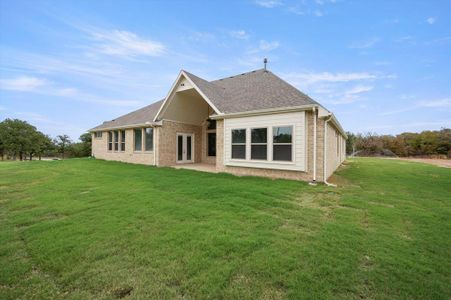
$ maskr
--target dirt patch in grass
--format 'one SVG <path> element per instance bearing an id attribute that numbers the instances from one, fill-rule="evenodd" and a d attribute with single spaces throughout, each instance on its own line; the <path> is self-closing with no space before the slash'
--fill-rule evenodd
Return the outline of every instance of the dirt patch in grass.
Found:
<path id="1" fill-rule="evenodd" d="M 114 297 L 119 299 L 124 298 L 128 296 L 132 293 L 133 289 L 133 287 L 123 287 L 115 290 L 113 292 Z"/>
<path id="2" fill-rule="evenodd" d="M 451 168 L 451 159 L 438 159 L 418 158 L 395 158 L 397 159 L 405 161 L 409 161 L 423 163 L 429 164 L 441 167 L 450 168 Z M 394 159 L 392 158 L 386 158 L 389 159 Z"/>

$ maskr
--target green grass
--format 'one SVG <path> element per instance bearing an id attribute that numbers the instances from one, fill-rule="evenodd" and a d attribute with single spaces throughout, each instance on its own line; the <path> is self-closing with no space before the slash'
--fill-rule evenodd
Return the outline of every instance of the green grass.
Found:
<path id="1" fill-rule="evenodd" d="M 67 161 L 0 163 L 0 299 L 45 299 L 174 298 L 254 299 L 305 298 L 361 298 L 450 299 L 451 293 L 451 170 L 423 164 L 391 160 L 371 159 L 352 159 L 338 173 L 339 188 L 320 186 L 313 187 L 301 182 L 204 173 L 85 159 L 76 159 Z"/>

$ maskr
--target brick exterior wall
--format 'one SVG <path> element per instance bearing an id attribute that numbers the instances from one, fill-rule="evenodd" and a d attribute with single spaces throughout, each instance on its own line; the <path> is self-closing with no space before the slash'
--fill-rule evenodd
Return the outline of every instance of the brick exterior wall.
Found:
<path id="1" fill-rule="evenodd" d="M 94 134 L 92 134 L 92 154 L 95 158 L 109 160 L 119 161 L 131 163 L 150 165 L 154 165 L 154 155 L 153 151 L 149 152 L 145 151 L 138 152 L 134 151 L 134 140 L 133 129 L 125 129 L 125 141 L 126 139 L 125 151 L 108 151 L 108 132 L 103 130 L 101 138 L 95 138 Z M 154 144 L 154 150 L 158 146 Z M 114 150 L 114 143 L 113 148 Z"/>
<path id="2" fill-rule="evenodd" d="M 306 147 L 307 163 L 305 172 L 228 166 L 224 166 L 224 120 L 217 120 L 216 137 L 216 157 L 207 157 L 207 132 L 206 125 L 198 126 L 165 120 L 162 127 L 154 128 L 154 149 L 157 149 L 156 157 L 158 166 L 171 166 L 176 164 L 176 141 L 177 133 L 187 133 L 194 134 L 194 163 L 216 164 L 217 171 L 231 173 L 239 176 L 248 175 L 309 181 L 313 180 L 313 129 L 314 115 L 312 111 L 306 111 Z M 95 138 L 93 134 L 92 147 L 93 155 L 97 158 L 109 160 L 114 160 L 132 163 L 154 165 L 154 152 L 133 152 L 133 129 L 126 129 L 126 152 L 107 151 L 107 132 L 103 132 L 102 138 Z M 341 144 L 337 155 L 337 139 L 336 135 L 337 129 L 329 122 L 327 126 L 327 179 L 345 159 L 344 148 Z M 320 182 L 324 181 L 324 123 L 324 119 L 317 119 L 316 166 L 316 181 Z M 338 141 L 344 144 L 344 140 L 338 132 L 340 137 Z"/>
<path id="3" fill-rule="evenodd" d="M 307 172 L 268 169 L 225 166 L 224 163 L 224 124 L 223 120 L 217 120 L 217 150 L 216 169 L 221 172 L 225 172 L 240 176 L 261 176 L 273 178 L 293 179 L 296 180 L 311 181 L 313 178 L 313 126 L 311 123 L 313 122 L 313 115 L 311 112 L 307 112 L 306 117 L 307 127 L 307 145 L 306 149 L 307 155 Z M 318 160 L 321 157 L 317 157 Z"/>
<path id="4" fill-rule="evenodd" d="M 202 151 L 201 161 L 202 163 L 214 165 L 216 162 L 216 157 L 208 156 L 207 145 L 208 147 L 208 132 L 215 132 L 213 131 L 207 131 L 207 125 L 206 123 L 203 127 L 202 125 L 202 138 L 201 153 Z"/>
<path id="5" fill-rule="evenodd" d="M 326 175 L 328 179 L 333 173 L 341 164 L 344 161 L 345 157 L 342 152 L 346 150 L 342 146 L 342 142 L 343 140 L 338 130 L 329 122 L 327 125 L 327 154 Z"/>
<path id="6" fill-rule="evenodd" d="M 164 120 L 163 122 L 163 126 L 158 128 L 159 132 L 158 137 L 159 144 L 158 161 L 158 166 L 171 166 L 176 164 L 176 157 L 177 133 L 187 133 L 194 134 L 194 162 L 199 164 L 202 160 L 202 127 L 200 126 L 191 125 L 172 121 Z"/>

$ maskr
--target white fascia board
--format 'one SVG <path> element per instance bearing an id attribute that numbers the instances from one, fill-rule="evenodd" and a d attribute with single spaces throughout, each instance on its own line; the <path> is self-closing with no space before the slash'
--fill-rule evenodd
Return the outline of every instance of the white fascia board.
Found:
<path id="1" fill-rule="evenodd" d="M 279 114 L 282 113 L 300 111 L 310 110 L 319 105 L 316 104 L 310 104 L 306 105 L 289 107 L 284 107 L 265 109 L 251 111 L 232 113 L 228 114 L 216 115 L 211 115 L 210 118 L 213 119 L 223 119 L 232 118 L 247 117 L 257 115 Z"/>
<path id="2" fill-rule="evenodd" d="M 219 110 L 211 101 L 197 86 L 182 69 L 181 73 L 182 72 L 185 77 L 192 85 L 195 89 L 204 99 L 213 109 L 218 115 L 222 115 L 222 114 Z"/>
<path id="3" fill-rule="evenodd" d="M 162 126 L 162 122 L 160 121 L 158 122 L 153 122 L 139 123 L 127 125 L 119 126 L 115 126 L 103 128 L 96 129 L 94 128 L 87 131 L 89 132 L 104 131 L 120 129 L 126 129 L 144 127 L 155 127 Z"/>
<path id="4" fill-rule="evenodd" d="M 154 123 L 157 120 L 160 115 L 166 108 L 171 97 L 171 96 L 175 89 L 182 75 L 186 78 L 196 91 L 200 94 L 210 107 L 212 107 L 215 112 L 219 115 L 223 115 L 222 114 L 217 108 L 210 100 L 189 77 L 182 69 L 180 72 L 168 93 L 163 103 L 160 107 L 154 119 Z"/>
<path id="5" fill-rule="evenodd" d="M 175 88 L 181 76 L 183 71 L 181 70 L 178 75 L 165 98 L 164 102 L 163 103 L 160 107 L 158 111 L 153 120 L 155 122 L 158 118 L 160 114 L 163 110 L 164 106 L 165 107 L 172 92 Z"/>

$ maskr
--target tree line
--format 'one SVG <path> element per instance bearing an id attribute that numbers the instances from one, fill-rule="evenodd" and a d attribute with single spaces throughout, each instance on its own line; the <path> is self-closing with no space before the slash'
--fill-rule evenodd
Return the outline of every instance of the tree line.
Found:
<path id="1" fill-rule="evenodd" d="M 73 142 L 68 135 L 59 135 L 53 139 L 49 136 L 37 130 L 36 127 L 24 121 L 17 119 L 6 119 L 0 123 L 0 155 L 1 159 L 7 158 L 20 160 L 47 157 L 53 157 L 58 156 L 62 158 L 75 157 L 87 157 L 91 155 L 91 133 L 82 134 L 79 138 L 79 142 Z M 444 128 L 437 131 L 424 131 L 420 133 L 404 133 L 396 135 L 379 135 L 374 133 L 358 134 L 347 132 L 348 137 L 346 151 L 348 155 L 373 156 L 398 156 L 402 157 L 413 156 L 427 156 L 431 157 L 436 156 L 451 158 L 451 129 Z"/>
<path id="2" fill-rule="evenodd" d="M 436 131 L 425 131 L 418 133 L 411 133 L 407 132 L 396 135 L 379 135 L 374 133 L 358 134 L 348 133 L 347 147 L 346 151 L 348 155 L 369 156 L 397 156 L 401 157 L 418 156 L 451 158 L 451 129 L 444 128 Z"/>
<path id="3" fill-rule="evenodd" d="M 91 155 L 91 133 L 82 134 L 79 138 L 79 142 L 73 142 L 68 135 L 59 135 L 53 139 L 50 136 L 38 131 L 36 127 L 24 121 L 17 119 L 6 119 L 0 123 L 0 155 L 2 160 L 7 159 L 21 159 L 19 160 L 38 158 L 39 160 L 43 157 L 59 157 L 63 159 L 70 157 L 86 157 Z"/>

